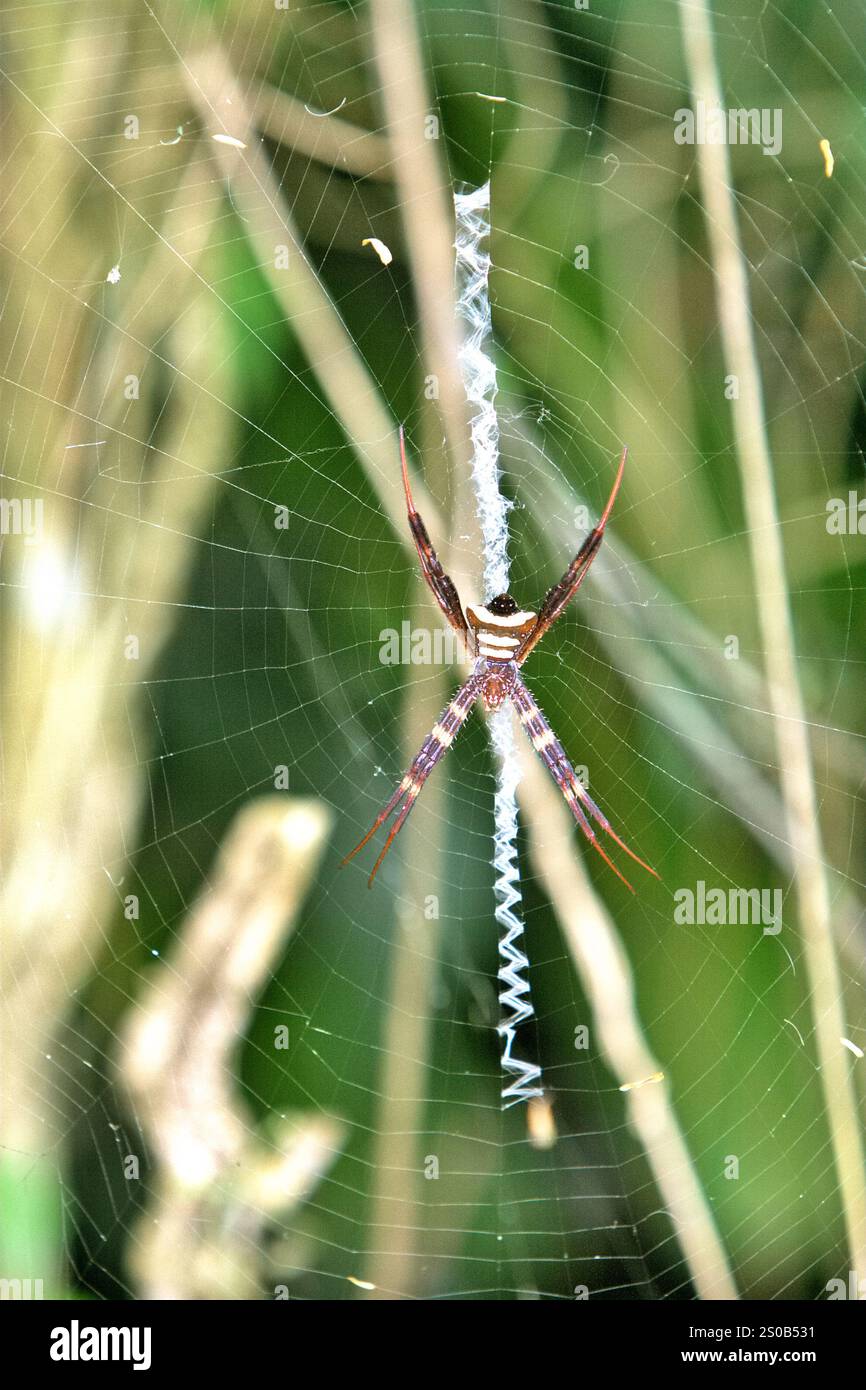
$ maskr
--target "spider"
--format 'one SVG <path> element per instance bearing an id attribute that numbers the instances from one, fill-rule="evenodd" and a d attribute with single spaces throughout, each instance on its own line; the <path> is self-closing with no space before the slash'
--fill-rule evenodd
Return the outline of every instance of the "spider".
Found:
<path id="1" fill-rule="evenodd" d="M 400 428 L 400 451 L 409 525 L 417 550 L 423 576 L 444 615 L 461 638 L 467 650 L 474 647 L 474 669 L 435 723 L 404 777 L 366 835 L 342 861 L 343 866 L 359 852 L 394 811 L 400 808 L 367 883 L 370 888 L 382 863 L 432 771 L 450 747 L 478 698 L 489 712 L 511 700 L 537 754 L 549 769 L 583 834 L 631 892 L 635 890 L 605 852 L 590 822 L 590 818 L 647 872 L 659 876 L 622 841 L 577 776 L 563 748 L 535 702 L 519 671 L 529 654 L 555 622 L 579 588 L 601 546 L 606 525 L 623 476 L 628 449 L 623 449 L 611 493 L 598 524 L 588 535 L 560 581 L 548 591 L 538 612 L 521 611 L 509 593 L 496 596 L 485 606 L 463 608 L 456 587 L 437 558 L 424 523 L 413 502 L 408 473 L 403 427 Z"/>

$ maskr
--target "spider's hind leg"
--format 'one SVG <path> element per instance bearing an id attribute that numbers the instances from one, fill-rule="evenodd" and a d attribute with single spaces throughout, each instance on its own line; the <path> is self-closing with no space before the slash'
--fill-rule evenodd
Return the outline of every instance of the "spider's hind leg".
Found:
<path id="1" fill-rule="evenodd" d="M 521 681 L 515 689 L 512 697 L 533 747 L 552 774 L 585 837 L 631 892 L 636 891 L 606 853 L 590 823 L 588 815 L 634 860 L 655 877 L 657 872 L 624 843 L 578 778 L 562 746 L 534 701 L 527 688 Z"/>
<path id="2" fill-rule="evenodd" d="M 341 861 L 340 867 L 345 866 L 365 846 L 403 798 L 412 786 L 411 770 L 406 774 L 394 792 L 388 803 L 380 813 L 367 833 L 355 847 Z M 402 823 L 398 817 L 398 824 Z"/>
<path id="3" fill-rule="evenodd" d="M 473 675 L 463 685 L 443 712 L 431 732 L 424 741 L 410 767 L 370 829 L 358 844 L 341 862 L 341 867 L 347 863 L 363 848 L 396 808 L 400 807 L 381 852 L 369 877 L 368 886 L 372 887 L 377 872 L 409 814 L 427 778 L 449 747 L 467 717 L 478 694 L 478 682 Z"/>

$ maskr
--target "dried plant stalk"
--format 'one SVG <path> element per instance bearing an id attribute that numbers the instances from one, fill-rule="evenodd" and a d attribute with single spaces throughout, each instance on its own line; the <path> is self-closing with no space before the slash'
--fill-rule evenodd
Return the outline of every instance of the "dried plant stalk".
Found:
<path id="1" fill-rule="evenodd" d="M 567 808 L 543 768 L 529 750 L 525 750 L 521 801 L 529 831 L 531 857 L 555 910 L 591 1005 L 603 1055 L 621 1086 L 627 1087 L 628 1118 L 644 1149 L 658 1188 L 663 1198 L 698 1295 L 705 1299 L 736 1299 L 737 1292 L 723 1246 L 676 1118 L 666 1082 L 638 1086 L 634 1084 L 662 1072 L 646 1041 L 637 1012 L 632 971 L 609 915 L 595 892 L 574 849 L 573 824 Z"/>
<path id="2" fill-rule="evenodd" d="M 258 129 L 276 143 L 289 147 L 293 154 L 300 154 L 334 168 L 364 179 L 385 180 L 392 176 L 389 144 L 384 138 L 332 113 L 311 113 L 304 103 L 273 86 L 265 85 L 252 98 L 252 115 Z"/>
<path id="3" fill-rule="evenodd" d="M 271 973 L 315 873 L 330 826 L 330 816 L 320 802 L 271 797 L 251 803 L 239 815 L 225 838 L 210 880 L 181 929 L 176 946 L 160 964 L 127 1019 L 119 1066 L 156 1165 L 154 1195 L 141 1219 L 132 1248 L 132 1271 L 145 1298 L 252 1298 L 262 1290 L 261 1236 L 268 1220 L 304 1199 L 340 1149 L 341 1125 L 325 1116 L 299 1116 L 281 1124 L 269 1140 L 256 1132 L 237 1097 L 233 1061 L 258 993 Z"/>
<path id="4" fill-rule="evenodd" d="M 396 531 L 405 531 L 405 502 L 402 490 L 393 421 L 337 309 L 309 259 L 277 181 L 257 142 L 247 101 L 220 48 L 212 47 L 192 55 L 185 66 L 190 97 L 211 137 L 213 155 L 229 187 L 263 271 L 318 378 L 329 403 L 353 445 Z M 282 246 L 288 247 L 288 266 L 276 269 L 276 255 Z M 241 145 L 214 142 L 213 137 L 227 132 Z M 418 503 L 431 510 L 421 488 Z"/>
<path id="5" fill-rule="evenodd" d="M 860 1123 L 850 1070 L 840 1039 L 847 1035 L 840 978 L 833 941 L 829 889 L 818 815 L 806 716 L 798 675 L 786 573 L 758 360 L 752 329 L 749 288 L 734 204 L 727 145 L 704 142 L 696 147 L 726 365 L 739 381 L 739 393 L 731 403 L 759 617 L 765 656 L 787 837 L 789 841 L 811 999 L 820 1073 L 837 1172 L 852 1268 L 860 1279 L 866 1276 L 866 1185 Z M 680 0 L 681 27 L 693 95 L 710 109 L 722 108 L 722 95 L 714 49 L 711 17 L 706 0 Z"/>

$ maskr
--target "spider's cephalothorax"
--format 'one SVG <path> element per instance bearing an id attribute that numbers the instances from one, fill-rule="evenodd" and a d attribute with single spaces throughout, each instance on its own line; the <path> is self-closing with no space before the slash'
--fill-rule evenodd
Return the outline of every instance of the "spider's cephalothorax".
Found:
<path id="1" fill-rule="evenodd" d="M 406 819 L 431 771 L 448 749 L 477 699 L 493 711 L 510 699 L 533 746 L 553 776 L 584 835 L 626 885 L 631 888 L 598 841 L 591 819 L 650 874 L 656 872 L 623 843 L 576 775 L 562 747 L 521 678 L 520 668 L 532 649 L 559 616 L 582 583 L 599 548 L 622 477 L 627 454 L 624 448 L 611 493 L 599 523 L 586 539 L 560 581 L 549 590 L 538 612 L 520 611 L 510 594 L 497 595 L 485 606 L 463 608 L 454 583 L 442 568 L 412 499 L 402 428 L 400 434 L 401 459 L 409 522 L 424 576 L 439 606 L 469 651 L 471 635 L 475 659 L 474 669 L 437 721 L 399 785 L 365 837 L 342 862 L 350 860 L 394 811 L 398 812 L 369 880 L 370 887 L 387 852 Z"/>
<path id="2" fill-rule="evenodd" d="M 513 696 L 516 680 L 518 676 L 518 667 L 513 660 L 498 657 L 494 659 L 481 657 L 475 664 L 475 677 L 478 683 L 478 693 L 488 711 L 494 711 Z"/>

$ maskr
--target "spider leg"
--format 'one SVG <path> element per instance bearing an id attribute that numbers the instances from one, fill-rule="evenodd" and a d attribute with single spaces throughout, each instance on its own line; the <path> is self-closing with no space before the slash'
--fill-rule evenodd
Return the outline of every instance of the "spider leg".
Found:
<path id="1" fill-rule="evenodd" d="M 535 625 L 527 635 L 515 658 L 521 665 L 532 649 L 551 627 L 578 590 L 602 544 L 605 528 L 621 483 L 627 456 L 627 449 L 623 448 L 617 472 L 610 495 L 599 522 L 586 539 L 560 581 L 549 590 L 540 607 Z"/>
<path id="2" fill-rule="evenodd" d="M 523 725 L 536 751 L 553 776 L 584 835 L 631 892 L 635 891 L 607 854 L 598 839 L 586 813 L 633 859 L 656 878 L 658 873 L 624 843 L 578 778 L 562 746 L 523 682 L 517 681 L 512 696 Z"/>
<path id="3" fill-rule="evenodd" d="M 409 524 L 418 554 L 423 576 L 441 610 L 452 626 L 464 640 L 464 644 L 468 644 L 468 628 L 457 589 L 450 577 L 444 570 L 434 550 L 424 523 L 415 507 L 410 486 L 405 446 L 404 429 L 400 426 L 400 446 L 402 474 L 407 506 Z"/>
<path id="4" fill-rule="evenodd" d="M 478 694 L 479 684 L 474 674 L 459 689 L 425 740 L 405 775 L 365 836 L 341 862 L 341 867 L 350 861 L 367 843 L 399 805 L 399 810 L 380 854 L 369 877 L 368 887 L 372 888 L 375 877 L 385 857 L 408 816 L 428 776 L 447 751 L 469 714 Z"/>

